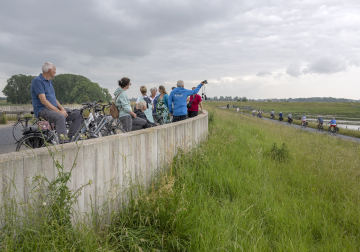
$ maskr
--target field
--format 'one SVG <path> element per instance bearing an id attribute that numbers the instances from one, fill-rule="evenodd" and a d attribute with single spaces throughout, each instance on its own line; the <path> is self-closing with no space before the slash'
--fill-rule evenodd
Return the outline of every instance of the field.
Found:
<path id="1" fill-rule="evenodd" d="M 359 144 L 336 139 L 323 134 L 314 134 L 269 122 L 231 111 L 215 108 L 206 103 L 206 109 L 210 111 L 209 128 L 209 137 L 206 143 L 186 154 L 181 152 L 173 160 L 172 164 L 154 180 L 153 186 L 147 191 L 133 185 L 137 195 L 128 190 L 129 205 L 113 217 L 108 226 L 96 226 L 80 224 L 72 228 L 51 227 L 33 231 L 33 227 L 21 229 L 22 239 L 14 239 L 14 232 L 1 236 L 8 239 L 2 243 L 4 251 L 13 251 L 26 247 L 39 251 L 60 250 L 66 249 L 70 251 L 203 251 L 358 251 L 360 244 L 360 191 Z"/>

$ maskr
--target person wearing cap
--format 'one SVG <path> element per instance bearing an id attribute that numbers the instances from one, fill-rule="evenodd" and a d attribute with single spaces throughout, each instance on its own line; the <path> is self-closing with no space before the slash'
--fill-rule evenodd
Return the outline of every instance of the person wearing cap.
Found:
<path id="1" fill-rule="evenodd" d="M 184 88 L 184 81 L 180 79 L 177 83 L 177 88 L 176 88 L 170 93 L 168 102 L 168 106 L 170 113 L 170 115 L 173 115 L 173 122 L 184 120 L 187 118 L 187 97 L 193 95 L 197 94 L 202 86 L 206 83 L 202 82 L 193 90 L 188 90 Z M 172 107 L 174 104 L 174 108 Z"/>

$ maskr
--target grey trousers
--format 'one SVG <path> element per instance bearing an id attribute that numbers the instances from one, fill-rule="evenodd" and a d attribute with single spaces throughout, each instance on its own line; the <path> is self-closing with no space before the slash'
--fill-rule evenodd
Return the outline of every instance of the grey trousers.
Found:
<path id="1" fill-rule="evenodd" d="M 132 115 L 126 115 L 128 116 L 123 116 L 119 118 L 122 124 L 124 130 L 127 132 L 143 129 L 143 127 L 147 122 L 147 121 L 141 118 L 134 118 L 130 116 Z"/>
<path id="2" fill-rule="evenodd" d="M 52 111 L 44 107 L 38 115 L 38 117 L 45 119 L 45 120 L 55 124 L 60 143 L 67 142 L 68 142 L 67 138 L 71 139 L 72 137 L 76 132 L 80 126 L 82 121 L 82 117 L 79 111 L 73 111 L 66 117 L 54 111 Z M 71 121 L 72 122 L 70 126 L 69 132 L 67 135 L 66 126 L 66 121 Z M 66 109 L 65 109 L 67 112 L 72 110 Z M 62 134 L 64 137 L 59 136 Z M 65 136 L 65 140 L 63 139 Z"/>

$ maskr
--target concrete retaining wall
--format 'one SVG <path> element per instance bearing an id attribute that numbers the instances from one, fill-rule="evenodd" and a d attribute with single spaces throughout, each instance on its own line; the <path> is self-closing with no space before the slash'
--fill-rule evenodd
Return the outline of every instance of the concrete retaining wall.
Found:
<path id="1" fill-rule="evenodd" d="M 92 180 L 92 184 L 84 188 L 77 204 L 77 212 L 91 213 L 93 207 L 99 211 L 103 208 L 110 198 L 114 198 L 116 203 L 111 208 L 117 205 L 121 199 L 115 197 L 119 188 L 124 189 L 128 186 L 130 180 L 148 184 L 155 171 L 171 160 L 176 153 L 177 147 L 188 149 L 205 140 L 208 130 L 208 114 L 206 112 L 194 118 L 170 124 L 133 132 L 84 141 L 80 143 L 71 143 L 56 147 L 57 151 L 54 157 L 62 163 L 65 170 L 69 172 L 76 158 L 76 166 L 73 170 L 69 188 L 75 190 Z M 44 175 L 50 180 L 55 178 L 57 171 L 51 156 L 45 147 L 28 152 L 23 151 L 0 155 L 0 187 L 3 193 L 0 199 L 0 203 L 4 202 L 4 197 L 11 197 L 15 195 L 26 203 L 30 196 L 32 177 L 40 174 Z M 16 190 L 5 193 L 12 184 L 16 186 Z"/>

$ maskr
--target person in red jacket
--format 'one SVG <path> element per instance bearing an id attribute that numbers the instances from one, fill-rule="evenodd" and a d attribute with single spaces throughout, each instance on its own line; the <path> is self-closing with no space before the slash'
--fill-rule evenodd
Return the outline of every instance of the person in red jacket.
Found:
<path id="1" fill-rule="evenodd" d="M 202 100 L 201 96 L 197 94 L 193 95 L 191 95 L 188 99 L 188 104 L 191 103 L 191 107 L 189 108 L 188 109 L 188 118 L 194 117 L 198 115 L 199 107 L 200 105 L 201 109 L 201 113 L 205 113 L 203 111 Z M 193 90 L 196 88 L 194 87 L 191 89 Z"/>

